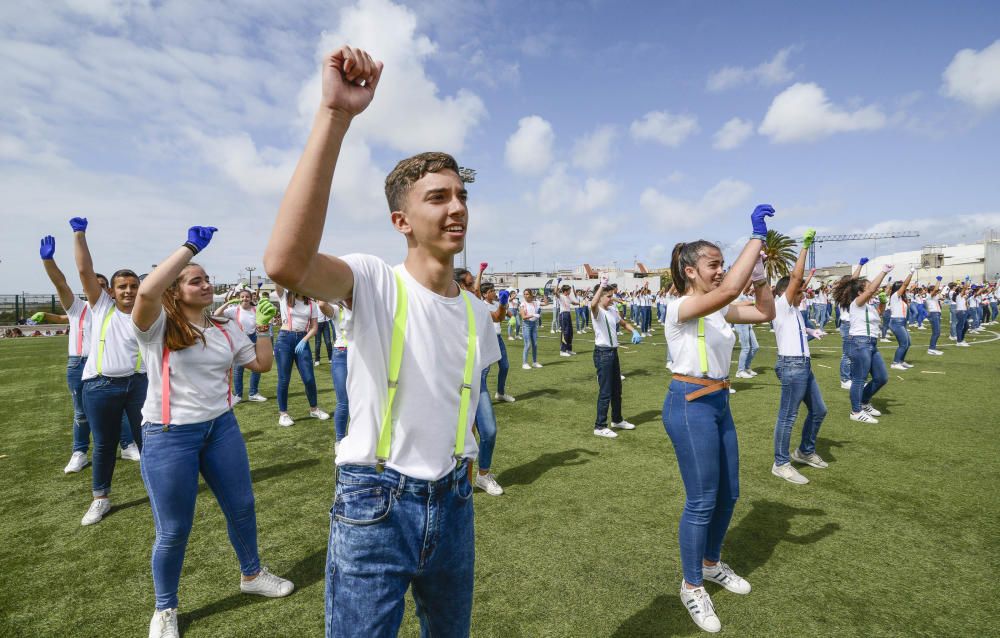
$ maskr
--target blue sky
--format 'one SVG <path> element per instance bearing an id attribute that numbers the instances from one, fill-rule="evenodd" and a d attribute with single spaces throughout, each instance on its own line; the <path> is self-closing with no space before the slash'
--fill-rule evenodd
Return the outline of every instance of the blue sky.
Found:
<path id="1" fill-rule="evenodd" d="M 977 239 L 986 228 L 1000 228 L 1000 181 L 996 177 L 1000 128 L 1000 5 L 988 2 L 917 3 L 501 2 L 216 2 L 127 2 L 116 0 L 74 0 L 63 3 L 4 3 L 0 8 L 0 211 L 6 231 L 0 239 L 0 272 L 8 290 L 49 290 L 42 268 L 30 267 L 41 235 L 57 236 L 57 259 L 66 271 L 72 266 L 69 216 L 88 216 L 97 268 L 145 270 L 184 240 L 189 224 L 216 225 L 221 231 L 200 261 L 222 280 L 233 280 L 241 266 L 257 265 L 283 190 L 304 140 L 317 97 L 317 59 L 340 42 L 366 47 L 387 66 L 373 107 L 356 121 L 345 148 L 322 246 L 333 253 L 364 251 L 398 261 L 405 246 L 389 225 L 380 183 L 397 159 L 422 150 L 447 150 L 480 173 L 472 189 L 469 261 L 530 269 L 533 242 L 537 268 L 633 261 L 663 266 L 673 243 L 704 236 L 733 250 L 748 234 L 748 212 L 760 201 L 776 207 L 773 228 L 796 235 L 810 225 L 828 233 L 918 229 L 920 239 L 879 243 L 894 250 Z M 818 261 L 853 260 L 870 250 L 870 244 L 827 244 Z"/>

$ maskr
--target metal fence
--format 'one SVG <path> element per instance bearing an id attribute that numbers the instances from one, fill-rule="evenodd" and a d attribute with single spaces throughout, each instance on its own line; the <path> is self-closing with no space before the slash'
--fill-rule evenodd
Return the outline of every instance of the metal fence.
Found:
<path id="1" fill-rule="evenodd" d="M 0 325 L 13 325 L 21 323 L 35 313 L 40 311 L 56 314 L 65 314 L 57 294 L 32 294 L 24 293 L 10 295 L 0 295 Z"/>

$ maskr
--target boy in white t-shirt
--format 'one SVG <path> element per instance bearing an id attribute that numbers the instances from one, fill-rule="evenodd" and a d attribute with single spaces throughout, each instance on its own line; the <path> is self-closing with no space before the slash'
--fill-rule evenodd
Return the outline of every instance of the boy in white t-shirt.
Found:
<path id="1" fill-rule="evenodd" d="M 365 110 L 373 98 L 382 69 L 364 50 L 344 46 L 323 58 L 322 99 L 303 155 L 287 190 L 264 257 L 265 270 L 276 283 L 319 299 L 352 299 L 354 332 L 349 354 L 350 429 L 338 448 L 336 497 L 333 504 L 326 577 L 326 636 L 395 635 L 403 618 L 405 592 L 411 587 L 424 634 L 462 637 L 470 634 L 474 577 L 474 544 L 471 469 L 478 450 L 471 429 L 479 397 L 480 371 L 501 358 L 488 309 L 453 281 L 454 259 L 464 248 L 469 217 L 466 189 L 455 160 L 444 153 L 424 153 L 399 162 L 387 178 L 385 189 L 393 228 L 405 238 L 408 252 L 403 263 L 393 268 L 375 256 L 356 254 L 341 258 L 317 252 L 326 219 L 331 184 L 341 145 L 353 118 Z"/>
<path id="2" fill-rule="evenodd" d="M 594 435 L 606 438 L 617 438 L 617 434 L 613 429 L 631 430 L 636 427 L 622 417 L 622 380 L 618 350 L 618 326 L 623 325 L 632 332 L 632 343 L 636 344 L 641 342 L 642 338 L 637 327 L 622 318 L 614 307 L 613 302 L 616 287 L 609 287 L 607 277 L 601 277 L 600 282 L 595 288 L 590 306 L 595 334 L 594 364 L 597 371 L 599 391 L 597 403 L 597 415 L 594 427 Z M 609 406 L 611 411 L 611 428 L 607 424 L 607 419 Z"/>

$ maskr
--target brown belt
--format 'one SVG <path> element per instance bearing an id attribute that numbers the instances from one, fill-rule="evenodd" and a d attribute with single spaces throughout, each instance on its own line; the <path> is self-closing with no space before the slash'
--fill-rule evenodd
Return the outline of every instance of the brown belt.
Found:
<path id="1" fill-rule="evenodd" d="M 684 375 L 674 374 L 672 378 L 679 381 L 704 386 L 702 389 L 686 394 L 684 398 L 688 401 L 692 401 L 706 395 L 714 393 L 724 389 L 728 390 L 731 385 L 728 379 L 720 380 L 686 376 Z"/>

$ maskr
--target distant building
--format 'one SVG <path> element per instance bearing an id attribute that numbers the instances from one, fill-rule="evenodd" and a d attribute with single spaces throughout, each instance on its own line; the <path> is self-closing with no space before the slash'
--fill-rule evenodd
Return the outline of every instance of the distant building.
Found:
<path id="1" fill-rule="evenodd" d="M 973 282 L 981 283 L 1000 280 L 1000 234 L 990 233 L 982 242 L 950 246 L 944 245 L 928 245 L 919 250 L 899 252 L 872 258 L 862 269 L 862 276 L 870 278 L 880 271 L 884 264 L 890 263 L 896 266 L 891 276 L 895 280 L 904 278 L 912 266 L 917 268 L 912 281 L 920 283 L 932 283 L 940 275 L 944 281 L 958 281 L 970 277 Z M 817 268 L 815 279 L 829 281 L 851 272 L 855 266 L 848 264 L 838 264 L 830 267 Z"/>

